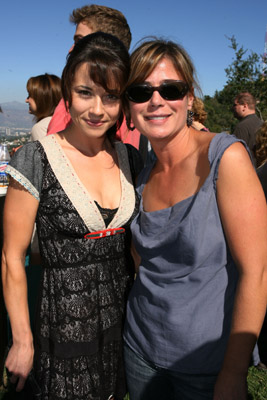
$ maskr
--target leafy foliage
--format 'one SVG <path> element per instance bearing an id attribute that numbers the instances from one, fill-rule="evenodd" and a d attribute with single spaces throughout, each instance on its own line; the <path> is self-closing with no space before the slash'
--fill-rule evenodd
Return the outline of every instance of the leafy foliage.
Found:
<path id="1" fill-rule="evenodd" d="M 232 113 L 232 106 L 235 97 L 238 93 L 248 91 L 257 99 L 257 112 L 262 119 L 267 119 L 267 68 L 264 70 L 262 69 L 263 61 L 267 61 L 264 57 L 252 51 L 248 55 L 248 50 L 244 50 L 243 46 L 239 46 L 234 36 L 226 38 L 230 41 L 230 47 L 234 52 L 234 58 L 231 64 L 225 69 L 227 80 L 224 88 L 220 91 L 216 91 L 214 97 L 204 96 L 205 109 L 208 113 L 208 118 L 206 124 L 209 129 L 215 132 L 227 131 L 232 132 L 237 122 Z"/>

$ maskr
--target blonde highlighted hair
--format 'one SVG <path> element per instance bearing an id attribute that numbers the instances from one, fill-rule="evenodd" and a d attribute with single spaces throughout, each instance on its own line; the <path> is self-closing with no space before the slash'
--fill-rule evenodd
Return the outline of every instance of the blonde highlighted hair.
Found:
<path id="1" fill-rule="evenodd" d="M 203 125 L 207 118 L 207 113 L 205 110 L 203 101 L 200 98 L 196 97 L 195 96 L 192 107 L 192 111 L 194 114 L 193 119 L 194 117 L 194 120 L 199 122 Z"/>
<path id="2" fill-rule="evenodd" d="M 127 86 L 129 86 L 145 82 L 146 78 L 150 75 L 160 61 L 164 58 L 170 59 L 175 69 L 182 79 L 189 86 L 191 94 L 194 94 L 195 89 L 199 92 L 201 92 L 196 76 L 194 65 L 190 57 L 182 46 L 172 41 L 152 37 L 150 38 L 145 38 L 143 43 L 137 48 L 133 52 L 130 58 L 131 60 L 131 70 Z M 130 128 L 131 119 L 128 100 L 124 97 L 124 109 L 128 128 Z"/>

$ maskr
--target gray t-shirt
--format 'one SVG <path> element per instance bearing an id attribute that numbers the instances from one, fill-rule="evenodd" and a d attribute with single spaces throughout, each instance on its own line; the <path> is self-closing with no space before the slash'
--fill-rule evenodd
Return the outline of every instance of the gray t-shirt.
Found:
<path id="1" fill-rule="evenodd" d="M 211 141 L 208 154 L 210 165 L 210 173 L 198 193 L 168 208 L 152 212 L 145 212 L 141 201 L 139 214 L 134 220 L 131 227 L 135 246 L 141 257 L 141 265 L 128 300 L 124 337 L 128 345 L 142 357 L 158 366 L 183 373 L 206 374 L 216 374 L 220 370 L 229 335 L 233 305 L 238 276 L 238 272 L 232 258 L 226 242 L 216 199 L 216 184 L 221 157 L 229 146 L 238 141 L 235 137 L 224 133 L 219 133 Z M 153 166 L 153 164 L 144 169 L 139 178 L 137 190 L 141 196 Z"/>

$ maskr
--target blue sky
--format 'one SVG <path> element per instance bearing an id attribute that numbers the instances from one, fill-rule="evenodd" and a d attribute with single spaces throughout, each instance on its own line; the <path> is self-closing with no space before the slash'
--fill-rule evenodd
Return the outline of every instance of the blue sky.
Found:
<path id="1" fill-rule="evenodd" d="M 202 90 L 204 95 L 213 95 L 215 90 L 221 90 L 226 82 L 225 69 L 231 62 L 235 52 L 229 48 L 229 42 L 225 37 L 235 35 L 238 43 L 243 45 L 247 49 L 262 54 L 264 50 L 264 44 L 267 21 L 267 0 L 257 0 L 253 2 L 246 0 L 225 0 L 221 1 L 207 0 L 198 1 L 194 0 L 187 1 L 171 0 L 102 0 L 93 3 L 116 8 L 123 12 L 127 19 L 132 32 L 132 49 L 137 41 L 148 35 L 162 36 L 178 42 L 183 45 L 190 55 L 195 65 Z M 0 55 L 0 104 L 9 101 L 15 101 L 24 102 L 26 95 L 26 83 L 29 78 L 47 72 L 60 76 L 65 63 L 66 55 L 71 45 L 75 28 L 69 21 L 69 15 L 73 9 L 88 4 L 85 0 L 34 0 L 1 0 L 1 7 L 0 32 L 1 36 Z"/>

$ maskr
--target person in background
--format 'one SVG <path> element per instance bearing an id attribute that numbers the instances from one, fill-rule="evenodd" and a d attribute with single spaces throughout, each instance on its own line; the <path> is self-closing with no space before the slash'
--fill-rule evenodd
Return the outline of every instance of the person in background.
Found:
<path id="1" fill-rule="evenodd" d="M 260 129 L 256 133 L 256 141 L 254 149 L 254 153 L 256 162 L 256 171 L 262 185 L 264 192 L 266 200 L 267 202 L 267 122 L 265 121 L 262 125 Z M 262 334 L 267 335 L 267 315 L 266 313 L 262 329 Z M 264 360 L 265 364 L 262 362 L 259 363 L 259 369 L 266 369 L 267 356 L 265 352 Z M 265 346 L 262 348 L 265 349 Z M 263 352 L 262 355 L 263 357 Z"/>
<path id="2" fill-rule="evenodd" d="M 125 16 L 118 10 L 108 7 L 100 5 L 91 4 L 80 8 L 74 9 L 70 17 L 70 22 L 74 24 L 76 28 L 73 38 L 74 42 L 69 51 L 72 51 L 74 44 L 78 42 L 84 36 L 97 31 L 102 31 L 114 35 L 122 41 L 128 50 L 131 43 L 131 32 Z M 140 133 L 136 129 L 134 130 L 128 129 L 124 119 L 121 126 L 116 134 L 117 138 L 121 140 L 125 143 L 129 143 L 138 149 L 139 149 L 143 159 L 145 160 L 147 152 L 147 141 L 145 137 L 140 137 Z M 48 134 L 56 133 L 64 129 L 72 122 L 71 117 L 62 99 L 56 109 L 48 128 Z"/>
<path id="3" fill-rule="evenodd" d="M 239 121 L 234 130 L 233 133 L 236 137 L 245 141 L 249 148 L 253 158 L 253 151 L 255 144 L 255 135 L 256 131 L 260 128 L 263 122 L 256 114 L 256 101 L 254 97 L 248 92 L 241 92 L 235 97 L 233 107 L 233 111 L 234 115 Z M 255 158 L 253 161 L 255 162 Z"/>
<path id="4" fill-rule="evenodd" d="M 209 131 L 209 129 L 204 126 L 204 122 L 206 121 L 207 117 L 207 113 L 205 110 L 204 102 L 198 97 L 195 97 L 193 103 L 191 111 L 192 113 L 192 119 L 193 119 L 192 123 L 192 127 L 197 130 L 202 131 Z"/>
<path id="5" fill-rule="evenodd" d="M 256 133 L 254 152 L 256 163 L 257 173 L 263 187 L 266 199 L 267 199 L 267 122 L 264 122 L 261 127 Z"/>
<path id="6" fill-rule="evenodd" d="M 137 191 L 140 198 L 140 212 L 131 224 L 137 271 L 135 282 L 128 298 L 126 320 L 124 332 L 125 346 L 124 354 L 130 400 L 182 399 L 187 400 L 245 400 L 247 396 L 246 378 L 253 348 L 260 331 L 266 310 L 267 276 L 267 217 L 266 202 L 262 188 L 250 159 L 246 144 L 232 135 L 198 131 L 187 123 L 187 116 L 192 107 L 195 91 L 198 87 L 192 62 L 183 48 L 174 42 L 152 39 L 141 44 L 131 55 L 131 71 L 126 91 L 126 113 L 128 124 L 132 119 L 133 125 L 148 138 L 156 155 L 156 161 L 143 169 L 137 180 Z"/>
<path id="7" fill-rule="evenodd" d="M 46 136 L 49 123 L 56 108 L 62 96 L 61 91 L 61 81 L 59 77 L 51 74 L 45 73 L 45 74 L 32 77 L 27 81 L 27 86 L 28 95 L 25 101 L 29 106 L 29 113 L 33 114 L 36 122 L 31 131 L 31 140 L 33 141 L 41 138 Z"/>
<path id="8" fill-rule="evenodd" d="M 123 118 L 121 97 L 127 82 L 130 67 L 128 51 L 120 40 L 109 34 L 99 32 L 81 38 L 69 55 L 62 76 L 62 94 L 73 121 L 64 131 L 27 144 L 16 152 L 10 163 L 7 171 L 11 177 L 5 204 L 4 217 L 4 238 L 2 264 L 2 276 L 4 296 L 12 328 L 13 344 L 5 361 L 13 383 L 17 382 L 17 391 L 21 390 L 27 377 L 34 364 L 34 373 L 42 392 L 41 400 L 79 399 L 122 400 L 126 393 L 122 354 L 122 329 L 127 295 L 134 279 L 134 264 L 130 254 L 131 236 L 129 226 L 138 209 L 138 200 L 132 183 L 143 165 L 138 151 L 132 146 L 115 141 L 115 133 Z M 34 338 L 30 329 L 24 259 L 36 220 L 43 271 L 40 286 Z"/>

